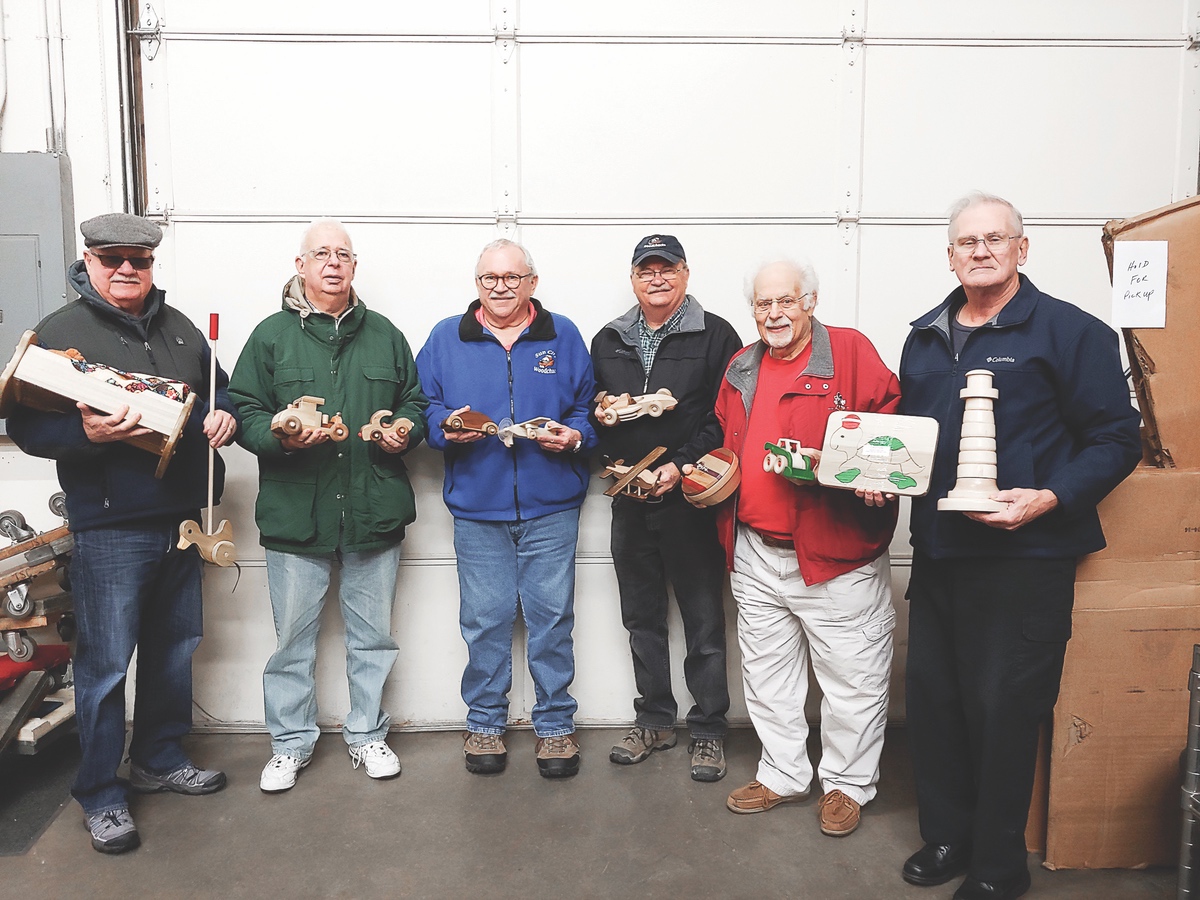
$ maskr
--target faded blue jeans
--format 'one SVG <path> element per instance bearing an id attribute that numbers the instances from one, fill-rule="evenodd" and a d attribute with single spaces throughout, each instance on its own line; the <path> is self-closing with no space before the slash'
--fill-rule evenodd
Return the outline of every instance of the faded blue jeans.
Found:
<path id="1" fill-rule="evenodd" d="M 164 524 L 153 526 L 85 529 L 75 533 L 70 573 L 78 635 L 74 660 L 76 717 L 83 757 L 71 792 L 89 815 L 127 806 L 126 789 L 115 777 L 125 746 L 126 711 L 125 696 L 126 673 L 136 645 L 138 653 L 131 761 L 156 774 L 172 771 L 189 761 L 180 744 L 192 725 L 192 656 L 202 637 L 201 563 L 196 549 L 177 550 L 178 525 Z"/>
<path id="2" fill-rule="evenodd" d="M 508 695 L 512 685 L 512 641 L 519 600 L 527 631 L 528 664 L 537 696 L 531 717 L 536 735 L 544 738 L 574 733 L 577 703 L 567 691 L 575 675 L 573 647 L 575 564 L 579 510 L 575 508 L 531 519 L 497 522 L 454 519 L 454 537 L 460 588 L 460 626 L 470 657 L 462 679 L 462 696 L 468 707 L 467 730 L 488 734 L 503 734 L 507 725 Z"/>
<path id="3" fill-rule="evenodd" d="M 381 550 L 306 556 L 266 549 L 268 580 L 278 648 L 268 661 L 263 676 L 265 717 L 272 739 L 272 753 L 308 759 L 319 735 L 315 681 L 316 649 L 320 615 L 329 587 L 332 568 L 340 560 L 339 598 L 344 624 L 350 708 L 343 725 L 343 736 L 351 747 L 385 738 L 391 718 L 382 710 L 382 692 L 399 650 L 390 632 L 400 554 L 399 543 Z"/>

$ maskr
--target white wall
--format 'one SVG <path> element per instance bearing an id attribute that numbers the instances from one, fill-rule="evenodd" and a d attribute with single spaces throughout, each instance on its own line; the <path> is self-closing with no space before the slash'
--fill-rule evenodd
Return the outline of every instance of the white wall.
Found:
<path id="1" fill-rule="evenodd" d="M 334 215 L 350 223 L 360 257 L 356 288 L 420 346 L 435 321 L 465 308 L 477 249 L 499 233 L 517 236 L 534 252 L 542 276 L 539 297 L 590 335 L 633 302 L 627 281 L 629 253 L 639 236 L 659 230 L 676 233 L 688 250 L 693 293 L 751 340 L 755 329 L 740 294 L 745 271 L 774 252 L 808 255 L 822 275 L 820 318 L 864 330 L 894 367 L 909 323 L 955 286 L 944 256 L 943 210 L 972 187 L 1006 194 L 1024 211 L 1032 246 L 1028 272 L 1041 288 L 1108 318 L 1107 277 L 1099 240 L 1102 223 L 1194 194 L 1200 145 L 1199 53 L 1186 47 L 1200 24 L 1199 0 L 1011 2 L 1003 13 L 945 0 L 914 4 L 891 0 L 769 0 L 737 5 L 709 0 L 575 4 L 537 0 L 420 4 L 365 0 L 334 16 L 327 4 L 286 0 L 149 0 L 162 28 L 154 59 L 143 57 L 149 212 L 167 223 L 155 280 L 193 318 L 222 313 L 220 357 L 228 369 L 255 323 L 275 309 L 305 220 Z M 457 593 L 449 518 L 440 500 L 440 457 L 423 447 L 410 456 L 420 515 L 406 542 L 394 627 L 402 650 L 386 700 L 398 724 L 454 726 L 466 715 L 457 691 L 465 650 L 456 630 Z M 260 672 L 274 644 L 262 557 L 253 523 L 254 461 L 234 448 L 223 515 L 234 522 L 242 573 L 213 569 L 206 574 L 206 639 L 196 658 L 196 699 L 215 727 L 256 727 L 262 722 Z M 67 148 L 73 164 L 77 221 L 122 206 L 116 5 L 108 0 L 62 3 Z M 608 511 L 597 482 L 585 506 L 578 558 L 576 694 L 584 724 L 631 719 L 632 675 L 608 551 Z M 47 30 L 41 0 L 3 0 L 8 93 L 0 126 L 0 151 L 45 150 L 49 115 Z M 0 506 L 21 508 L 35 523 L 54 482 L 50 468 L 0 444 Z M 323 634 L 319 669 L 322 722 L 334 725 L 348 706 L 337 616 L 330 615 Z M 902 523 L 892 553 L 899 627 L 897 670 L 902 672 L 908 549 Z M 511 714 L 526 721 L 534 690 L 519 665 Z M 746 717 L 731 629 L 732 716 Z M 893 696 L 893 716 L 902 715 L 902 678 Z"/>

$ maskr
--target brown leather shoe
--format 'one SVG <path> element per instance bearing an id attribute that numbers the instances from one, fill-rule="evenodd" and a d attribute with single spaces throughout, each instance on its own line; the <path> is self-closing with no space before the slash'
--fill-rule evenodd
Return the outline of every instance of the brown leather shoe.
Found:
<path id="1" fill-rule="evenodd" d="M 840 837 L 851 834 L 860 825 L 861 809 L 859 804 L 839 790 L 835 790 L 823 795 L 818 804 L 820 829 L 826 835 Z"/>
<path id="2" fill-rule="evenodd" d="M 727 799 L 727 808 L 731 811 L 738 814 L 748 814 L 765 812 L 780 804 L 805 800 L 808 795 L 807 791 L 800 794 L 782 796 L 777 794 L 756 780 L 731 792 Z"/>

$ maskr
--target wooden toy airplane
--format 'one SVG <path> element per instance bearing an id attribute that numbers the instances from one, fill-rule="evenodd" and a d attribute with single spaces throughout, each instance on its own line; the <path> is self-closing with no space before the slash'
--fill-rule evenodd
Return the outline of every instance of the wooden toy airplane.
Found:
<path id="1" fill-rule="evenodd" d="M 649 501 L 657 482 L 654 476 L 645 470 L 667 451 L 664 446 L 657 446 L 639 462 L 627 467 L 622 459 L 607 465 L 599 477 L 615 476 L 617 481 L 603 492 L 607 496 L 614 497 L 620 495 L 641 501 Z"/>

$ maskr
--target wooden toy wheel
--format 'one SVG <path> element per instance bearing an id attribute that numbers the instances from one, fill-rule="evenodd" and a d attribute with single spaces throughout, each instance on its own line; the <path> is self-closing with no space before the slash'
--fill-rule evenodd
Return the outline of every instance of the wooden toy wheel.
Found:
<path id="1" fill-rule="evenodd" d="M 486 434 L 490 436 L 494 436 L 498 434 L 499 427 L 493 422 L 490 422 L 486 425 L 484 430 Z"/>
<path id="2" fill-rule="evenodd" d="M 782 474 L 787 466 L 787 461 L 783 456 L 775 455 L 773 458 L 773 469 L 775 473 Z"/>
<path id="3" fill-rule="evenodd" d="M 302 429 L 303 425 L 299 416 L 292 414 L 283 418 L 279 426 L 287 435 L 294 435 L 299 433 Z"/>
<path id="4" fill-rule="evenodd" d="M 450 418 L 448 421 L 449 430 L 457 431 L 463 429 L 463 421 L 461 417 L 456 415 Z"/>
<path id="5" fill-rule="evenodd" d="M 668 388 L 660 388 L 656 393 L 660 395 L 673 396 Z"/>
<path id="6" fill-rule="evenodd" d="M 616 411 L 610 407 L 603 410 L 599 417 L 603 423 L 610 426 L 615 425 L 618 421 L 619 417 Z"/>
<path id="7" fill-rule="evenodd" d="M 657 417 L 661 416 L 663 409 L 662 404 L 657 401 L 653 401 L 648 404 L 647 411 L 651 417 Z"/>
<path id="8" fill-rule="evenodd" d="M 330 436 L 334 441 L 340 441 L 344 440 L 348 437 L 349 433 L 348 427 L 341 423 L 337 423 L 330 426 L 329 430 Z"/>
<path id="9" fill-rule="evenodd" d="M 765 457 L 764 457 L 762 466 L 764 471 L 769 473 L 774 471 L 774 459 L 776 458 L 774 454 L 769 451 Z"/>

